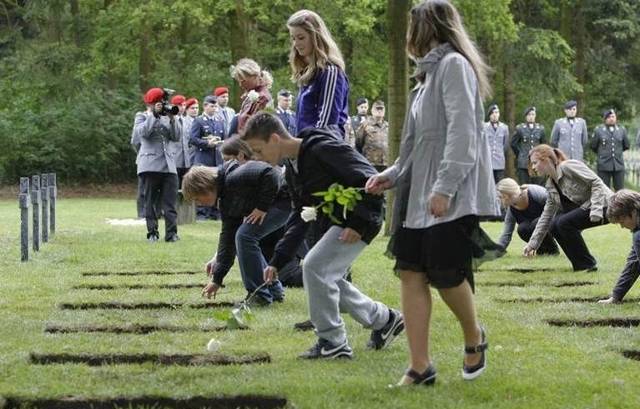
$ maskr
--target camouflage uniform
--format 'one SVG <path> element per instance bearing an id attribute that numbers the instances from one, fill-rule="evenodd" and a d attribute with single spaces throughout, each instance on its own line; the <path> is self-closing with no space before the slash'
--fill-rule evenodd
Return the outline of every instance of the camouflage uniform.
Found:
<path id="1" fill-rule="evenodd" d="M 387 167 L 388 146 L 388 132 L 389 126 L 387 121 L 383 121 L 379 122 L 370 117 L 361 123 L 359 128 L 356 131 L 356 147 L 370 162 L 379 171 Z"/>

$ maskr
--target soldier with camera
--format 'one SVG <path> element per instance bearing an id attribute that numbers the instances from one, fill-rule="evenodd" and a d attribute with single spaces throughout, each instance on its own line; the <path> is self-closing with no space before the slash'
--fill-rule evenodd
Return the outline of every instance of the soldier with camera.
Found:
<path id="1" fill-rule="evenodd" d="M 144 101 L 147 106 L 147 110 L 136 114 L 132 139 L 140 140 L 140 147 L 137 160 L 137 174 L 141 177 L 145 192 L 145 216 L 147 227 L 147 238 L 150 243 L 159 241 L 158 222 L 159 216 L 154 204 L 160 197 L 165 220 L 165 241 L 172 242 L 179 240 L 177 233 L 177 226 L 176 197 L 178 189 L 178 180 L 173 150 L 169 143 L 179 141 L 180 133 L 175 117 L 179 112 L 179 107 L 169 104 L 169 97 L 174 91 L 160 88 L 150 88 L 144 96 Z"/>

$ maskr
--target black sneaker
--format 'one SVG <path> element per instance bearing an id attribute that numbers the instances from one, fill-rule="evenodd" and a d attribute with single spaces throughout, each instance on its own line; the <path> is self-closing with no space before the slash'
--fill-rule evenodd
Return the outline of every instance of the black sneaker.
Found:
<path id="1" fill-rule="evenodd" d="M 367 344 L 367 348 L 379 350 L 387 347 L 404 329 L 404 320 L 402 315 L 398 310 L 389 309 L 389 318 L 387 324 L 381 329 L 372 331 L 370 339 Z"/>
<path id="2" fill-rule="evenodd" d="M 177 234 L 173 234 L 165 238 L 165 241 L 168 242 L 176 242 L 180 240 L 179 236 Z"/>
<path id="3" fill-rule="evenodd" d="M 313 324 L 310 320 L 307 320 L 302 322 L 296 323 L 293 325 L 294 329 L 300 331 L 307 331 L 314 330 L 315 328 Z"/>
<path id="4" fill-rule="evenodd" d="M 352 359 L 353 355 L 353 352 L 346 341 L 339 345 L 335 345 L 326 340 L 319 338 L 316 344 L 310 348 L 310 349 L 299 355 L 299 358 L 304 359 L 338 359 L 336 358 Z"/>
<path id="5" fill-rule="evenodd" d="M 158 242 L 159 240 L 159 235 L 157 232 L 147 233 L 147 238 L 148 242 L 153 243 Z"/>

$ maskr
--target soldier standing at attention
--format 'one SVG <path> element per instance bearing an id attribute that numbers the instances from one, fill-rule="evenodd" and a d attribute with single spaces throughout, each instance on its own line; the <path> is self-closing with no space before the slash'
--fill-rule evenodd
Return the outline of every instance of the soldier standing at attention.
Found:
<path id="1" fill-rule="evenodd" d="M 357 133 L 358 129 L 363 122 L 367 119 L 367 115 L 369 108 L 368 101 L 365 97 L 361 97 L 356 100 L 357 115 L 351 116 L 351 127 L 354 133 Z"/>
<path id="2" fill-rule="evenodd" d="M 383 171 L 387 168 L 388 143 L 388 122 L 384 119 L 385 111 L 384 101 L 377 100 L 373 103 L 371 112 L 372 116 L 368 118 L 361 124 L 356 133 L 356 149 L 364 155 L 379 173 Z"/>
<path id="3" fill-rule="evenodd" d="M 229 89 L 225 86 L 219 86 L 214 89 L 213 95 L 216 96 L 219 107 L 220 115 L 224 120 L 225 130 L 225 137 L 230 136 L 229 132 L 232 119 L 234 118 L 236 114 L 234 109 L 228 106 L 229 100 Z"/>
<path id="4" fill-rule="evenodd" d="M 290 109 L 292 105 L 293 97 L 292 93 L 289 90 L 283 89 L 278 92 L 277 99 L 277 104 L 276 113 L 278 117 L 283 123 L 288 132 L 293 136 L 297 135 L 296 113 Z"/>
<path id="5" fill-rule="evenodd" d="M 577 102 L 572 100 L 565 103 L 564 110 L 566 117 L 558 119 L 555 122 L 551 134 L 551 145 L 558 148 L 563 151 L 568 158 L 583 161 L 584 155 L 584 149 L 588 140 L 588 134 L 586 120 L 576 117 L 577 111 Z"/>
<path id="6" fill-rule="evenodd" d="M 174 157 L 178 178 L 178 187 L 181 187 L 182 178 L 187 172 L 191 166 L 191 159 L 189 141 L 189 137 L 190 127 L 187 127 L 186 102 L 186 98 L 181 95 L 176 95 L 171 98 L 171 103 L 179 108 L 179 112 L 176 118 L 180 136 L 179 140 L 172 143 L 172 147 L 174 150 Z"/>
<path id="7" fill-rule="evenodd" d="M 626 128 L 617 124 L 617 116 L 614 109 L 607 109 L 603 114 L 604 124 L 599 125 L 594 131 L 590 144 L 591 148 L 597 155 L 597 173 L 607 186 L 611 188 L 613 180 L 613 190 L 616 191 L 623 189 L 624 185 L 625 167 L 623 157 L 623 151 L 628 150 L 630 146 Z"/>
<path id="8" fill-rule="evenodd" d="M 536 183 L 541 184 L 538 178 L 532 178 L 529 174 L 529 151 L 537 145 L 546 143 L 546 139 L 544 126 L 536 122 L 536 108 L 532 106 L 525 109 L 524 115 L 527 123 L 522 123 L 517 126 L 511 141 L 511 147 L 516 156 L 516 160 L 517 176 L 520 184 Z"/>
<path id="9" fill-rule="evenodd" d="M 484 129 L 491 153 L 491 161 L 492 165 L 494 182 L 496 183 L 505 177 L 505 160 L 508 143 L 509 130 L 507 125 L 499 121 L 500 117 L 500 111 L 497 104 L 492 104 L 487 111 L 489 122 L 485 123 Z"/>

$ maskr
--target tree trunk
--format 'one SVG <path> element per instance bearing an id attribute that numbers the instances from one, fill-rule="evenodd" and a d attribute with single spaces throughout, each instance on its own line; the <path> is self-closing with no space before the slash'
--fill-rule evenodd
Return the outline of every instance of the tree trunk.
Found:
<path id="1" fill-rule="evenodd" d="M 152 70 L 152 60 L 149 42 L 151 37 L 151 28 L 148 22 L 143 19 L 140 38 L 139 72 L 139 85 L 141 93 L 145 93 L 150 87 L 150 74 Z"/>
<path id="2" fill-rule="evenodd" d="M 503 86 L 504 94 L 504 121 L 508 124 L 510 133 L 509 138 L 509 147 L 510 145 L 511 137 L 515 131 L 516 124 L 516 111 L 515 86 L 513 78 L 513 67 L 508 57 L 510 53 L 504 53 L 507 57 L 503 66 L 503 76 L 504 82 Z M 515 156 L 510 146 L 507 150 L 506 161 L 506 175 L 512 178 L 515 178 Z"/>
<path id="3" fill-rule="evenodd" d="M 245 11 L 244 0 L 235 0 L 236 5 L 235 10 L 230 13 L 230 23 L 231 27 L 230 32 L 230 42 L 232 59 L 234 64 L 241 58 L 245 58 L 250 56 L 249 37 L 249 21 Z M 233 80 L 231 95 L 236 106 L 240 107 L 240 97 L 242 92 L 237 83 Z"/>
<path id="4" fill-rule="evenodd" d="M 582 91 L 578 92 L 577 99 L 578 107 L 584 114 L 586 105 L 584 88 L 586 84 L 586 66 L 585 57 L 587 45 L 587 39 L 586 24 L 583 7 L 584 7 L 584 0 L 577 0 L 575 7 L 575 17 L 574 21 L 575 35 L 575 41 L 574 48 L 576 53 L 575 56 L 575 72 L 578 83 L 582 86 Z"/>
<path id="5" fill-rule="evenodd" d="M 79 7 L 79 3 L 78 0 L 70 0 L 70 9 L 72 17 L 72 34 L 74 43 L 77 47 L 81 47 L 81 30 L 80 26 L 81 22 Z"/>
<path id="6" fill-rule="evenodd" d="M 389 62 L 388 93 L 389 145 L 388 160 L 391 165 L 398 156 L 400 145 L 402 128 L 407 107 L 408 88 L 408 61 L 405 51 L 406 40 L 405 35 L 408 22 L 408 13 L 412 4 L 412 0 L 387 0 L 387 23 L 389 35 Z M 394 199 L 392 190 L 387 196 L 387 207 L 386 212 L 385 235 L 389 236 L 392 222 Z"/>

